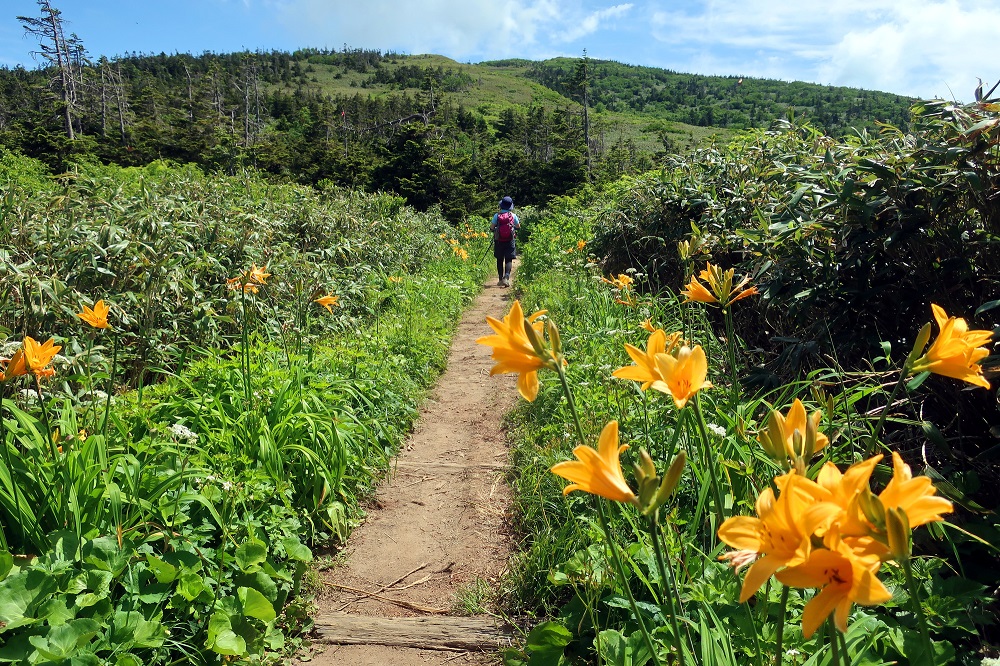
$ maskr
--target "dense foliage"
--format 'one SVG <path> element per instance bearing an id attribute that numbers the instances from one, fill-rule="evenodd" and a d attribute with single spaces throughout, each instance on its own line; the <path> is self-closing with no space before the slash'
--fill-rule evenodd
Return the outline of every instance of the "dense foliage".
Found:
<path id="1" fill-rule="evenodd" d="M 308 565 L 314 548 L 343 541 L 361 514 L 360 503 L 416 418 L 417 401 L 442 366 L 457 314 L 476 290 L 485 272 L 466 258 L 482 239 L 470 233 L 456 237 L 441 215 L 415 212 L 395 196 L 273 185 L 248 172 L 228 179 L 155 163 L 142 169 L 86 166 L 52 179 L 38 162 L 7 154 L 0 157 L 5 245 L 0 254 L 0 324 L 3 328 L 0 432 L 0 661 L 23 664 L 217 663 L 222 657 L 266 664 L 297 648 L 309 624 Z M 11 357 L 27 348 L 28 337 L 60 346 L 48 369 L 22 376 Z M 99 300 L 111 310 L 84 323 L 79 313 L 103 312 Z"/>
<path id="2" fill-rule="evenodd" d="M 735 96 L 718 79 L 596 61 L 500 62 L 468 65 L 361 49 L 215 54 L 159 54 L 90 58 L 81 38 L 64 39 L 44 32 L 38 35 L 42 49 L 63 54 L 38 70 L 0 68 L 0 146 L 40 159 L 58 172 L 74 161 L 89 160 L 136 166 L 163 159 L 231 174 L 251 166 L 281 179 L 316 185 L 324 182 L 371 191 L 395 191 L 421 211 L 436 203 L 451 222 L 487 212 L 502 195 L 512 195 L 519 204 L 543 204 L 552 197 L 571 193 L 588 181 L 605 181 L 650 168 L 659 157 L 700 141 L 681 124 L 736 128 L 764 126 L 793 112 L 805 114 L 830 132 L 906 120 L 906 104 L 895 96 L 806 84 L 746 79 Z M 44 0 L 42 10 L 60 13 Z M 583 80 L 575 73 L 585 63 Z M 592 90 L 589 100 L 580 87 Z"/>
<path id="3" fill-rule="evenodd" d="M 736 76 L 709 76 L 686 74 L 656 68 L 636 66 L 610 61 L 586 59 L 591 102 L 597 110 L 630 111 L 694 125 L 739 128 L 768 127 L 774 120 L 790 117 L 803 118 L 830 136 L 848 135 L 862 129 L 874 130 L 880 121 L 904 128 L 909 118 L 910 99 L 888 93 L 849 88 Z M 558 58 L 531 64 L 527 76 L 568 97 L 576 97 L 583 82 L 579 77 L 579 60 Z"/>

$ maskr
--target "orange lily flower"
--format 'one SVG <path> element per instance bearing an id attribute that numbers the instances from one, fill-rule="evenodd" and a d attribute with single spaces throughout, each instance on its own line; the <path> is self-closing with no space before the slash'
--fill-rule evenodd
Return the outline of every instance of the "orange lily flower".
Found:
<path id="1" fill-rule="evenodd" d="M 557 463 L 551 468 L 551 472 L 572 482 L 563 492 L 564 495 L 575 490 L 581 490 L 610 500 L 638 505 L 638 498 L 629 487 L 622 472 L 620 457 L 621 453 L 630 447 L 619 444 L 618 421 L 611 421 L 603 429 L 599 439 L 598 451 L 589 446 L 581 445 L 574 448 L 573 452 L 578 460 Z"/>
<path id="2" fill-rule="evenodd" d="M 83 311 L 76 316 L 93 327 L 98 328 L 105 329 L 110 327 L 108 321 L 109 307 L 103 300 L 99 300 L 90 308 L 84 305 Z"/>
<path id="3" fill-rule="evenodd" d="M 768 428 L 758 433 L 758 440 L 767 453 L 775 458 L 786 458 L 794 459 L 802 456 L 805 452 L 796 450 L 796 432 L 800 441 L 798 446 L 804 446 L 810 437 L 814 437 L 812 455 L 829 445 L 829 438 L 817 429 L 823 414 L 818 410 L 807 417 L 803 403 L 796 398 L 785 416 L 775 409 L 770 412 Z"/>
<path id="4" fill-rule="evenodd" d="M 636 364 L 617 369 L 612 373 L 614 377 L 642 382 L 641 390 L 646 391 L 654 381 L 663 381 L 657 365 L 656 358 L 658 354 L 670 354 L 678 343 L 682 335 L 680 331 L 668 337 L 662 329 L 654 329 L 648 339 L 645 352 L 630 344 L 625 344 L 626 351 Z"/>
<path id="5" fill-rule="evenodd" d="M 808 639 L 830 614 L 834 612 L 834 623 L 841 632 L 847 632 L 847 621 L 853 603 L 864 605 L 879 605 L 891 599 L 892 594 L 875 575 L 882 562 L 877 554 L 860 555 L 836 538 L 831 548 L 814 550 L 805 562 L 777 573 L 776 578 L 785 585 L 798 588 L 823 588 L 805 606 L 802 621 L 803 636 Z"/>
<path id="6" fill-rule="evenodd" d="M 532 327 L 537 339 L 541 340 L 543 333 L 543 323 L 536 320 L 544 314 L 545 310 L 534 312 L 526 321 L 520 303 L 516 300 L 507 316 L 501 321 L 488 316 L 487 322 L 496 334 L 478 338 L 476 343 L 494 347 L 492 357 L 496 362 L 489 374 L 518 373 L 518 391 L 527 401 L 532 401 L 536 398 L 539 387 L 537 371 L 544 368 L 557 369 L 555 357 L 550 354 L 542 358 L 532 345 L 525 331 L 526 324 Z"/>
<path id="7" fill-rule="evenodd" d="M 692 276 L 690 283 L 686 285 L 686 289 L 682 289 L 680 293 L 686 297 L 686 302 L 693 302 L 691 301 L 710 303 L 719 303 L 718 299 L 702 284 L 698 281 L 697 277 Z"/>
<path id="8" fill-rule="evenodd" d="M 2 359 L 6 362 L 0 374 L 0 382 L 6 381 L 15 377 L 27 374 L 27 369 L 25 361 L 23 346 L 16 351 L 11 359 Z"/>
<path id="9" fill-rule="evenodd" d="M 62 347 L 54 344 L 54 340 L 52 337 L 44 343 L 40 344 L 29 336 L 25 336 L 23 343 L 23 355 L 26 368 L 36 375 L 36 377 L 47 377 L 55 374 L 53 369 L 47 367 Z"/>
<path id="10" fill-rule="evenodd" d="M 982 368 L 977 362 L 990 355 L 989 349 L 984 346 L 992 340 L 993 335 L 992 331 L 982 330 L 969 330 L 967 322 L 963 318 L 949 317 L 940 305 L 932 304 L 933 315 L 939 328 L 939 335 L 923 355 L 912 363 L 910 367 L 911 373 L 929 372 L 961 380 L 988 389 L 991 384 L 983 377 Z"/>
<path id="11" fill-rule="evenodd" d="M 941 514 L 953 512 L 953 505 L 948 499 L 935 496 L 936 491 L 930 478 L 926 476 L 913 477 L 909 465 L 905 464 L 897 452 L 893 452 L 893 477 L 878 497 L 883 506 L 886 510 L 894 508 L 902 509 L 906 514 L 910 527 L 916 527 L 924 524 L 943 520 Z"/>
<path id="12" fill-rule="evenodd" d="M 331 294 L 326 295 L 316 299 L 313 301 L 324 307 L 332 314 L 333 312 L 331 305 L 339 305 L 339 296 Z"/>
<path id="13" fill-rule="evenodd" d="M 654 389 L 672 396 L 678 409 L 683 408 L 688 400 L 696 394 L 699 390 L 711 388 L 712 384 L 707 380 L 707 357 L 699 344 L 692 349 L 684 345 L 676 350 L 676 354 L 660 353 L 655 356 L 657 369 L 662 379 L 654 380 L 650 386 Z"/>
<path id="14" fill-rule="evenodd" d="M 682 294 L 686 295 L 688 301 L 698 301 L 710 303 L 718 303 L 724 308 L 742 299 L 758 293 L 757 287 L 753 286 L 747 287 L 750 277 L 744 276 L 738 283 L 734 284 L 735 268 L 724 271 L 719 267 L 708 262 L 705 269 L 700 272 L 699 277 L 708 284 L 707 288 L 699 282 L 696 278 L 692 277 L 691 282 L 687 287 L 687 291 L 682 290 Z"/>
<path id="15" fill-rule="evenodd" d="M 836 508 L 822 501 L 826 494 L 814 482 L 793 472 L 775 479 L 782 494 L 775 500 L 773 489 L 767 488 L 761 492 L 756 502 L 757 517 L 739 516 L 728 518 L 718 530 L 719 540 L 738 550 L 721 558 L 728 559 L 735 565 L 753 561 L 753 554 L 761 555 L 747 572 L 741 591 L 740 602 L 746 602 L 779 568 L 801 564 L 808 558 L 812 549 L 811 539 L 815 526 L 827 521 Z"/>

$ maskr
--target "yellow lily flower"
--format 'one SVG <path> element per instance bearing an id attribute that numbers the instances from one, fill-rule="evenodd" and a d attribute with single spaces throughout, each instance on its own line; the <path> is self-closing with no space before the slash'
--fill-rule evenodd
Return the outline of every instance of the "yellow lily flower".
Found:
<path id="1" fill-rule="evenodd" d="M 661 378 L 654 381 L 649 385 L 654 389 L 672 396 L 678 409 L 683 408 L 688 400 L 696 394 L 699 390 L 711 388 L 712 384 L 707 380 L 707 357 L 699 344 L 692 349 L 686 346 L 682 346 L 676 351 L 676 355 L 667 353 L 660 353 L 655 356 L 657 369 Z"/>
<path id="2" fill-rule="evenodd" d="M 537 339 L 541 340 L 543 333 L 543 323 L 536 320 L 547 311 L 543 310 L 533 313 L 526 321 L 519 301 L 515 300 L 508 315 L 501 321 L 488 316 L 487 322 L 496 334 L 478 338 L 476 343 L 493 347 L 492 357 L 496 362 L 489 374 L 518 373 L 518 391 L 527 401 L 532 401 L 536 398 L 539 387 L 537 371 L 544 368 L 557 369 L 556 360 L 553 355 L 541 356 L 531 343 L 525 330 L 526 323 L 532 327 Z"/>
<path id="3" fill-rule="evenodd" d="M 266 266 L 262 267 L 255 266 L 257 264 L 252 264 L 248 274 L 249 280 L 253 281 L 260 285 L 266 284 L 266 279 L 272 275 L 266 272 Z"/>
<path id="4" fill-rule="evenodd" d="M 52 337 L 44 343 L 40 344 L 29 336 L 25 336 L 23 343 L 23 355 L 26 368 L 36 375 L 36 377 L 47 377 L 55 374 L 53 369 L 47 367 L 52 361 L 56 354 L 61 350 L 61 346 L 55 345 Z"/>
<path id="5" fill-rule="evenodd" d="M 814 438 L 810 458 L 829 444 L 829 438 L 817 429 L 823 414 L 818 410 L 807 417 L 803 403 L 796 398 L 785 416 L 776 410 L 770 411 L 768 428 L 758 433 L 758 440 L 767 453 L 777 459 L 784 458 L 795 459 L 803 456 L 807 451 L 800 449 L 809 443 L 809 439 Z"/>
<path id="6" fill-rule="evenodd" d="M 734 284 L 735 268 L 725 271 L 707 261 L 706 268 L 700 272 L 699 277 L 708 284 L 707 288 L 699 282 L 696 278 L 692 277 L 686 291 L 682 290 L 682 294 L 686 295 L 688 301 L 697 301 L 711 303 L 718 303 L 724 308 L 742 299 L 758 293 L 757 287 L 753 286 L 747 287 L 750 277 L 744 276 L 738 283 Z"/>
<path id="7" fill-rule="evenodd" d="M 658 354 L 671 354 L 683 334 L 678 332 L 672 334 L 668 337 L 662 329 L 654 329 L 648 339 L 645 352 L 630 344 L 625 344 L 626 351 L 636 364 L 617 369 L 612 373 L 614 377 L 642 382 L 641 390 L 646 391 L 654 381 L 664 381 L 658 369 L 656 358 Z"/>
<path id="8" fill-rule="evenodd" d="M 574 448 L 573 452 L 578 460 L 561 462 L 554 465 L 550 471 L 554 474 L 573 482 L 563 490 L 564 495 L 575 490 L 580 490 L 615 501 L 631 503 L 638 506 L 638 498 L 629 487 L 622 472 L 620 457 L 621 453 L 630 447 L 619 444 L 618 421 L 611 421 L 603 429 L 599 439 L 598 451 L 589 446 L 581 445 Z"/>
<path id="9" fill-rule="evenodd" d="M 805 562 L 777 573 L 776 578 L 785 585 L 798 588 L 823 588 L 805 606 L 802 621 L 803 636 L 808 639 L 830 614 L 834 612 L 834 622 L 839 630 L 846 633 L 848 617 L 853 603 L 870 606 L 881 604 L 891 599 L 892 594 L 875 575 L 882 562 L 877 554 L 860 555 L 846 544 L 836 540 L 831 548 L 813 550 Z"/>
<path id="10" fill-rule="evenodd" d="M 640 324 L 640 328 L 641 328 L 649 333 L 652 333 L 658 330 L 652 323 L 651 318 L 648 318 Z"/>
<path id="11" fill-rule="evenodd" d="M 811 537 L 817 525 L 827 521 L 836 508 L 822 501 L 826 494 L 814 482 L 793 472 L 775 479 L 781 493 L 776 500 L 772 488 L 767 488 L 760 493 L 756 502 L 757 517 L 739 516 L 728 518 L 718 529 L 719 539 L 737 551 L 719 558 L 731 560 L 734 566 L 743 565 L 753 560 L 753 554 L 760 556 L 748 570 L 741 591 L 740 602 L 746 602 L 779 568 L 801 564 L 808 558 L 812 549 Z"/>
<path id="12" fill-rule="evenodd" d="M 896 508 L 903 510 L 906 514 L 910 528 L 916 527 L 924 524 L 943 520 L 941 514 L 953 512 L 953 504 L 945 498 L 935 496 L 936 491 L 930 478 L 926 476 L 913 477 L 909 466 L 905 464 L 898 453 L 893 452 L 893 477 L 878 497 L 885 510 Z"/>
<path id="13" fill-rule="evenodd" d="M 697 277 L 692 276 L 690 283 L 686 285 L 686 289 L 682 289 L 680 293 L 686 297 L 686 302 L 694 302 L 719 303 L 718 299 L 702 284 L 698 281 Z"/>
<path id="14" fill-rule="evenodd" d="M 993 335 L 992 331 L 982 330 L 969 330 L 967 322 L 963 318 L 949 317 L 940 305 L 932 304 L 933 315 L 939 328 L 939 335 L 923 355 L 910 365 L 910 374 L 928 371 L 932 373 L 954 378 L 989 389 L 991 384 L 983 377 L 981 366 L 977 363 L 990 354 L 989 349 L 984 346 L 992 340 Z"/>
<path id="15" fill-rule="evenodd" d="M 877 464 L 884 457 L 880 454 L 866 460 L 852 465 L 843 473 L 831 462 L 825 463 L 816 478 L 817 484 L 829 493 L 829 501 L 837 507 L 837 514 L 831 517 L 830 524 L 836 523 L 836 532 L 847 540 L 864 537 L 870 533 L 870 524 L 866 520 L 859 504 L 862 494 L 868 492 L 869 479 Z M 827 526 L 816 529 L 821 537 L 826 530 Z"/>
<path id="16" fill-rule="evenodd" d="M 2 371 L 0 371 L 0 383 L 18 376 L 22 376 L 27 374 L 27 367 L 25 361 L 23 346 L 16 351 L 11 359 L 1 359 L 5 362 Z"/>
<path id="17" fill-rule="evenodd" d="M 83 311 L 77 315 L 81 319 L 93 327 L 105 329 L 110 327 L 108 322 L 109 306 L 105 304 L 103 300 L 100 300 L 91 308 L 84 306 Z"/>
<path id="18" fill-rule="evenodd" d="M 326 295 L 316 299 L 315 298 L 313 302 L 317 303 L 322 306 L 326 308 L 332 315 L 333 311 L 331 305 L 339 305 L 339 296 L 331 294 Z"/>

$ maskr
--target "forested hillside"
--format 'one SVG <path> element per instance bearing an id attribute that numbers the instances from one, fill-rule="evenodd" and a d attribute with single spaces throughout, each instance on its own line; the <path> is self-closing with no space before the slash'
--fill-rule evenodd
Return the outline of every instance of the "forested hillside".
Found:
<path id="1" fill-rule="evenodd" d="M 453 222 L 492 206 L 499 192 L 510 194 L 519 204 L 542 203 L 590 181 L 605 181 L 655 166 L 666 154 L 684 152 L 729 129 L 767 125 L 790 114 L 805 117 L 823 132 L 843 133 L 851 126 L 871 128 L 878 122 L 906 123 L 908 101 L 895 96 L 799 83 L 697 76 L 595 60 L 509 61 L 467 65 L 438 56 L 410 56 L 360 49 L 257 53 L 90 56 L 81 39 L 39 34 L 39 45 L 62 57 L 37 70 L 0 69 L 0 146 L 41 159 L 57 172 L 69 161 L 91 159 L 124 165 L 142 165 L 161 158 L 228 173 L 249 165 L 285 180 L 317 185 L 322 182 L 399 193 L 421 211 L 437 204 Z"/>
<path id="2" fill-rule="evenodd" d="M 802 117 L 832 136 L 842 136 L 858 129 L 875 130 L 879 121 L 903 127 L 908 123 L 911 100 L 898 95 L 876 91 L 736 76 L 701 76 L 648 67 L 633 66 L 610 61 L 558 58 L 538 63 L 532 63 L 526 73 L 528 77 L 564 95 L 578 96 L 586 73 L 590 101 L 598 112 L 606 110 L 647 114 L 692 125 L 745 129 L 764 126 L 790 113 Z"/>

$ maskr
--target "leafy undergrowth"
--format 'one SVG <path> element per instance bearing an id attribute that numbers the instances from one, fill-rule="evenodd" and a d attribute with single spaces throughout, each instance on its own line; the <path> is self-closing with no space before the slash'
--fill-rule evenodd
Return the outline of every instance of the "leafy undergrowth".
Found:
<path id="1" fill-rule="evenodd" d="M 302 585 L 314 548 L 342 542 L 361 516 L 361 501 L 408 432 L 422 394 L 443 367 L 454 323 L 483 280 L 486 270 L 462 255 L 480 252 L 484 239 L 473 233 L 456 234 L 439 216 L 414 213 L 395 198 L 266 186 L 249 174 L 237 179 L 208 179 L 192 170 L 160 166 L 139 171 L 87 167 L 60 187 L 46 189 L 33 169 L 30 188 L 13 187 L 3 199 L 12 243 L 3 250 L 4 279 L 0 315 L 9 340 L 2 380 L 3 454 L 0 471 L 0 662 L 36 664 L 272 663 L 293 651 L 310 625 L 310 599 Z M 18 368 L 18 350 L 31 351 L 27 338 L 48 339 L 63 352 Z M 108 328 L 89 328 L 76 315 L 99 299 L 109 302 Z"/>
<path id="2" fill-rule="evenodd" d="M 565 375 L 577 409 L 568 401 L 553 363 L 540 369 L 541 390 L 533 402 L 525 402 L 511 420 L 519 432 L 512 467 L 517 523 L 523 542 L 505 589 L 508 611 L 533 627 L 523 646 L 506 652 L 509 665 L 608 664 L 888 664 L 979 664 L 984 657 L 996 657 L 997 585 L 996 513 L 985 511 L 961 491 L 962 467 L 946 480 L 920 453 L 936 443 L 937 426 L 905 417 L 923 390 L 958 384 L 958 380 L 924 373 L 909 381 L 910 399 L 890 395 L 898 377 L 907 378 L 899 352 L 872 359 L 868 368 L 845 370 L 837 365 L 835 348 L 828 361 L 761 389 L 745 381 L 757 352 L 745 342 L 760 332 L 741 327 L 742 311 L 763 307 L 754 293 L 729 306 L 738 324 L 727 334 L 723 312 L 703 303 L 683 303 L 681 278 L 651 295 L 651 277 L 633 269 L 602 278 L 600 258 L 591 253 L 593 230 L 603 218 L 578 201 L 563 201 L 535 222 L 519 275 L 524 314 L 544 308 L 537 335 L 545 331 L 542 320 L 557 323 L 559 335 L 542 338 L 542 351 L 566 357 Z M 770 510 L 759 498 L 786 482 L 788 467 L 811 480 L 829 463 L 841 471 L 883 453 L 859 496 L 888 499 L 895 450 L 916 474 L 930 474 L 939 496 L 950 498 L 954 512 L 912 530 L 912 558 L 899 547 L 885 553 L 885 515 L 865 514 L 865 526 L 876 537 L 871 546 L 885 557 L 876 574 L 890 596 L 852 604 L 846 632 L 805 629 L 804 609 L 815 599 L 830 598 L 832 582 L 822 598 L 808 586 L 786 587 L 771 577 L 744 603 L 739 603 L 744 574 L 718 558 L 732 552 L 719 537 L 723 521 Z M 641 390 L 639 382 L 613 377 L 612 372 L 638 363 L 624 349 L 627 342 L 641 355 L 657 330 L 682 332 L 682 339 L 705 350 L 711 384 L 679 409 L 665 386 Z M 618 421 L 620 442 L 631 447 L 620 456 L 628 489 L 595 480 L 609 478 L 589 470 L 575 491 L 563 496 L 567 482 L 549 471 L 554 464 L 573 459 L 573 448 L 583 443 L 596 448 L 599 434 L 610 421 Z M 775 409 L 783 414 L 800 398 L 829 441 L 814 459 L 772 458 L 759 441 Z M 669 499 L 654 511 L 650 494 L 643 497 L 640 449 L 648 453 L 658 476 L 685 450 L 688 464 Z M 880 417 L 885 403 L 896 405 L 890 423 L 924 432 L 924 439 L 899 446 L 898 436 L 886 437 Z M 832 559 L 833 526 L 824 540 L 814 535 L 808 549 Z M 767 544 L 732 561 L 749 566 L 774 547 Z M 955 394 L 975 401 L 984 388 L 963 384 L 968 390 Z M 689 260 L 687 278 L 698 272 Z"/>

